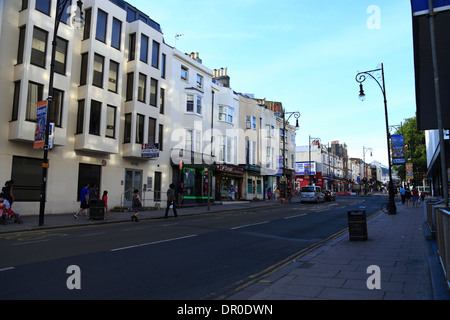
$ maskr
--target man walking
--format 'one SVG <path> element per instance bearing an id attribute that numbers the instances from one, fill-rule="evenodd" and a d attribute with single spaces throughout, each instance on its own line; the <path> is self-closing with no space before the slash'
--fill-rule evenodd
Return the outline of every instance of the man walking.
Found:
<path id="1" fill-rule="evenodd" d="M 167 191 L 167 205 L 165 213 L 165 218 L 168 218 L 168 212 L 170 208 L 172 208 L 174 212 L 174 216 L 177 217 L 176 204 L 176 193 L 174 187 L 175 187 L 173 183 L 172 182 L 169 186 L 169 188 Z"/>
<path id="2" fill-rule="evenodd" d="M 404 187 L 402 185 L 400 188 L 401 201 L 404 206 L 405 202 L 406 197 L 405 195 L 406 191 Z"/>

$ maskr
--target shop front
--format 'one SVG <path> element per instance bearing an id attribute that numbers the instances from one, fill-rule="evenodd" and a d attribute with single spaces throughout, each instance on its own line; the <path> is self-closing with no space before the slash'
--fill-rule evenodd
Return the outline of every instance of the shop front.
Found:
<path id="1" fill-rule="evenodd" d="M 224 164 L 217 164 L 215 170 L 215 177 L 216 185 L 215 192 L 216 200 L 223 201 L 227 201 L 238 200 L 242 198 L 242 190 L 244 173 L 244 169 L 240 167 L 232 165 Z"/>
<path id="2" fill-rule="evenodd" d="M 208 200 L 208 193 L 210 196 L 210 201 L 214 203 L 214 184 L 211 182 L 215 179 L 211 175 L 213 168 L 212 166 L 204 165 L 197 165 L 188 164 L 181 166 L 173 166 L 174 172 L 173 180 L 177 190 L 182 182 L 183 189 L 183 204 L 201 204 L 206 205 Z"/>

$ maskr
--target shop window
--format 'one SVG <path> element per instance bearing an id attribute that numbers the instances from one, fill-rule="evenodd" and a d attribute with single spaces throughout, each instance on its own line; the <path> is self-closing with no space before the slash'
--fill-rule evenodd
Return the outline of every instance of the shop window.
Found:
<path id="1" fill-rule="evenodd" d="M 78 181 L 77 196 L 77 201 L 80 201 L 81 193 L 81 189 L 89 183 L 91 187 L 95 185 L 98 190 L 100 190 L 101 172 L 101 165 L 95 165 L 87 164 L 79 163 Z"/>

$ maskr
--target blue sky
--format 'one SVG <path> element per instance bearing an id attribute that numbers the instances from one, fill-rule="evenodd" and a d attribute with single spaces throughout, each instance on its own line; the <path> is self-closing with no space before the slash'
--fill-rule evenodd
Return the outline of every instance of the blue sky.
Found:
<path id="1" fill-rule="evenodd" d="M 389 119 L 389 125 L 398 125 L 407 118 L 415 116 L 415 97 L 411 7 L 409 0 L 322 0 L 279 0 L 275 2 L 267 0 L 166 0 L 162 1 L 146 0 L 127 0 L 133 5 L 147 14 L 161 25 L 166 43 L 175 46 L 175 34 L 184 34 L 176 42 L 177 49 L 186 53 L 199 52 L 204 65 L 212 69 L 226 67 L 231 78 L 231 86 L 236 92 L 251 93 L 257 97 L 282 102 L 287 111 L 297 111 L 301 112 L 300 127 L 297 133 L 297 145 L 308 145 L 309 136 L 321 138 L 322 144 L 337 140 L 347 144 L 350 156 L 362 158 L 363 146 L 373 148 L 373 157 L 366 153 L 366 161 L 377 160 L 387 165 L 386 128 L 382 93 L 375 81 L 367 79 L 364 85 L 366 100 L 362 103 L 358 98 L 359 86 L 355 79 L 357 72 L 378 68 L 384 62 Z"/>

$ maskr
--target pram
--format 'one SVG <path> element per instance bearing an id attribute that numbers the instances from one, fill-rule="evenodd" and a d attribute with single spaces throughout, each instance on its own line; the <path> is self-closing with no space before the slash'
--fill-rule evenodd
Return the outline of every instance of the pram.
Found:
<path id="1" fill-rule="evenodd" d="M 10 209 L 10 205 L 8 201 L 0 196 L 0 206 L 1 222 L 4 226 L 7 222 L 13 221 L 15 223 L 23 224 L 23 221 L 18 213 L 16 213 Z"/>

